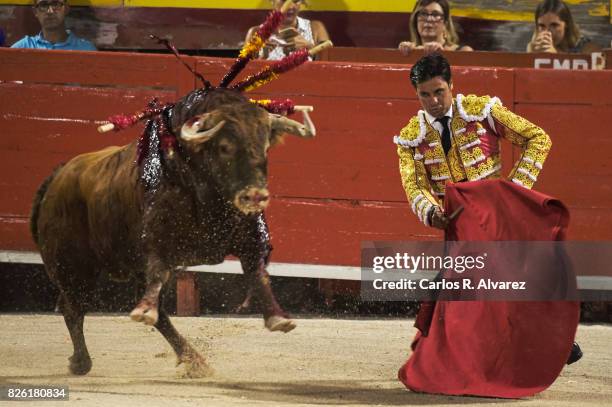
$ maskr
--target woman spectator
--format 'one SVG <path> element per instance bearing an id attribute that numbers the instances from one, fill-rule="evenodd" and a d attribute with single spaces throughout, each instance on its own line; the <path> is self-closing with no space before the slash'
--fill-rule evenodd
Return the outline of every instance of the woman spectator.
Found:
<path id="1" fill-rule="evenodd" d="M 312 21 L 299 16 L 302 6 L 306 3 L 305 0 L 271 0 L 273 8 L 279 10 L 286 1 L 293 1 L 285 15 L 285 19 L 281 24 L 278 31 L 272 35 L 260 53 L 260 58 L 271 60 L 279 60 L 295 50 L 305 48 L 309 49 L 323 42 L 329 40 L 329 36 L 323 23 L 319 21 Z M 258 27 L 251 27 L 248 32 L 245 41 L 248 42 L 255 33 Z"/>
<path id="2" fill-rule="evenodd" d="M 531 41 L 527 47 L 527 52 L 544 52 L 555 53 L 559 52 L 568 53 L 589 53 L 602 49 L 598 45 L 590 41 L 587 37 L 581 36 L 578 26 L 575 24 L 568 6 L 562 0 L 545 0 L 537 6 L 535 13 L 535 21 L 536 27 Z"/>
<path id="3" fill-rule="evenodd" d="M 465 45 L 460 45 L 458 36 L 456 32 L 450 14 L 450 7 L 447 0 L 419 0 L 416 4 L 410 18 L 410 33 L 411 41 L 404 41 L 400 43 L 398 47 L 401 53 L 407 56 L 413 49 L 423 49 L 426 53 L 430 53 L 438 51 L 473 51 L 472 47 Z"/>

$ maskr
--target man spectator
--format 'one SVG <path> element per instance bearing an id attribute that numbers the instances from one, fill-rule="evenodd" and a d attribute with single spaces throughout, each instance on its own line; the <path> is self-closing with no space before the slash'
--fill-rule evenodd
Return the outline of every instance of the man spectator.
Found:
<path id="1" fill-rule="evenodd" d="M 89 41 L 80 38 L 74 35 L 71 31 L 66 29 L 65 22 L 65 18 L 69 11 L 69 5 L 67 0 L 34 0 L 33 6 L 34 14 L 41 26 L 41 31 L 38 35 L 25 37 L 13 44 L 11 48 L 24 48 L 39 49 L 62 50 L 96 51 L 95 46 Z"/>

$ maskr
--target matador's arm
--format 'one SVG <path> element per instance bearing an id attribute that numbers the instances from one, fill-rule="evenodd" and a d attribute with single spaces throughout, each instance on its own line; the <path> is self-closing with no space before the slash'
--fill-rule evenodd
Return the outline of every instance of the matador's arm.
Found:
<path id="1" fill-rule="evenodd" d="M 539 127 L 520 116 L 512 112 L 497 102 L 492 108 L 488 118 L 490 126 L 501 136 L 522 148 L 522 153 L 515 165 L 509 176 L 511 181 L 530 189 L 532 188 L 543 166 L 552 144 L 550 137 Z"/>
<path id="2" fill-rule="evenodd" d="M 429 216 L 436 208 L 440 208 L 440 204 L 431 192 L 431 186 L 427 176 L 422 156 L 411 147 L 398 146 L 399 164 L 402 183 L 412 210 L 425 225 L 431 226 Z"/>

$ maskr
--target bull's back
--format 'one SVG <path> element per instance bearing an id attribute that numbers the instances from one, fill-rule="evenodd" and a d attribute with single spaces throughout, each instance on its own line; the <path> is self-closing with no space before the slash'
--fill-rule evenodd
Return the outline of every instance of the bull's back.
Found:
<path id="1" fill-rule="evenodd" d="M 50 260 L 58 256 L 77 255 L 76 251 L 80 251 L 89 256 L 111 262 L 117 254 L 117 248 L 130 249 L 139 235 L 141 226 L 141 193 L 138 185 L 138 169 L 135 163 L 136 143 L 121 147 L 110 147 L 100 151 L 79 155 L 71 160 L 59 170 L 48 186 L 39 208 L 37 225 L 39 245 L 43 259 Z"/>

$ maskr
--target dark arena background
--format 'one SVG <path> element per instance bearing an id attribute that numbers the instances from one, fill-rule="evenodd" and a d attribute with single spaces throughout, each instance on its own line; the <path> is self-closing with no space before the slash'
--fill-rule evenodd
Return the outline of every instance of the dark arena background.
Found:
<path id="1" fill-rule="evenodd" d="M 85 332 L 95 366 L 86 377 L 71 376 L 66 365 L 73 346 L 62 317 L 56 310 L 58 291 L 48 279 L 29 231 L 30 210 L 36 189 L 57 165 L 81 153 L 131 142 L 142 133 L 142 124 L 116 133 L 99 134 L 95 129 L 111 115 L 140 111 L 152 97 L 172 102 L 201 85 L 175 57 L 148 38 L 150 34 L 170 38 L 188 65 L 216 84 L 228 70 L 242 46 L 247 29 L 262 22 L 271 6 L 268 0 L 212 1 L 75 0 L 67 24 L 75 33 L 94 42 L 99 52 L 47 51 L 7 48 L 15 41 L 40 30 L 28 1 L 0 1 L 0 28 L 4 31 L 5 47 L 0 49 L 0 361 L 0 386 L 69 386 L 70 402 L 88 406 L 187 405 L 233 406 L 242 405 L 503 405 L 517 403 L 528 406 L 608 406 L 612 399 L 612 303 L 604 301 L 584 301 L 576 338 L 585 353 L 581 361 L 566 367 L 550 389 L 521 401 L 421 394 L 407 391 L 397 379 L 397 370 L 411 353 L 416 302 L 369 302 L 360 300 L 361 243 L 365 241 L 442 241 L 443 234 L 420 223 L 411 211 L 400 181 L 394 136 L 421 107 L 407 77 L 413 63 L 423 55 L 420 50 L 407 57 L 397 51 L 398 42 L 408 39 L 408 20 L 415 1 L 310 0 L 303 16 L 324 22 L 335 45 L 311 62 L 250 93 L 255 98 L 292 99 L 296 104 L 315 106 L 311 116 L 318 130 L 315 139 L 288 138 L 270 151 L 268 181 L 272 199 L 266 212 L 273 248 L 269 270 L 278 301 L 295 317 L 298 327 L 288 334 L 266 332 L 257 305 L 235 312 L 247 294 L 238 261 L 232 258 L 217 266 L 199 266 L 177 273 L 170 283 L 165 305 L 177 327 L 206 358 L 215 372 L 211 377 L 192 379 L 176 364 L 173 351 L 154 328 L 131 322 L 128 314 L 140 297 L 132 282 L 103 281 L 93 301 L 98 311 L 85 317 Z M 612 241 L 612 28 L 609 0 L 567 1 L 583 31 L 604 49 L 594 54 L 529 54 L 523 52 L 532 34 L 535 1 L 450 1 L 460 37 L 477 51 L 472 53 L 444 52 L 453 66 L 454 92 L 498 96 L 509 109 L 546 129 L 554 144 L 535 189 L 560 199 L 570 209 L 569 241 Z M 612 290 L 612 266 L 603 266 L 578 277 L 578 288 L 606 300 Z M 503 172 L 508 173 L 521 152 L 507 142 L 502 148 Z M 254 60 L 244 74 L 256 73 L 266 63 Z"/>

